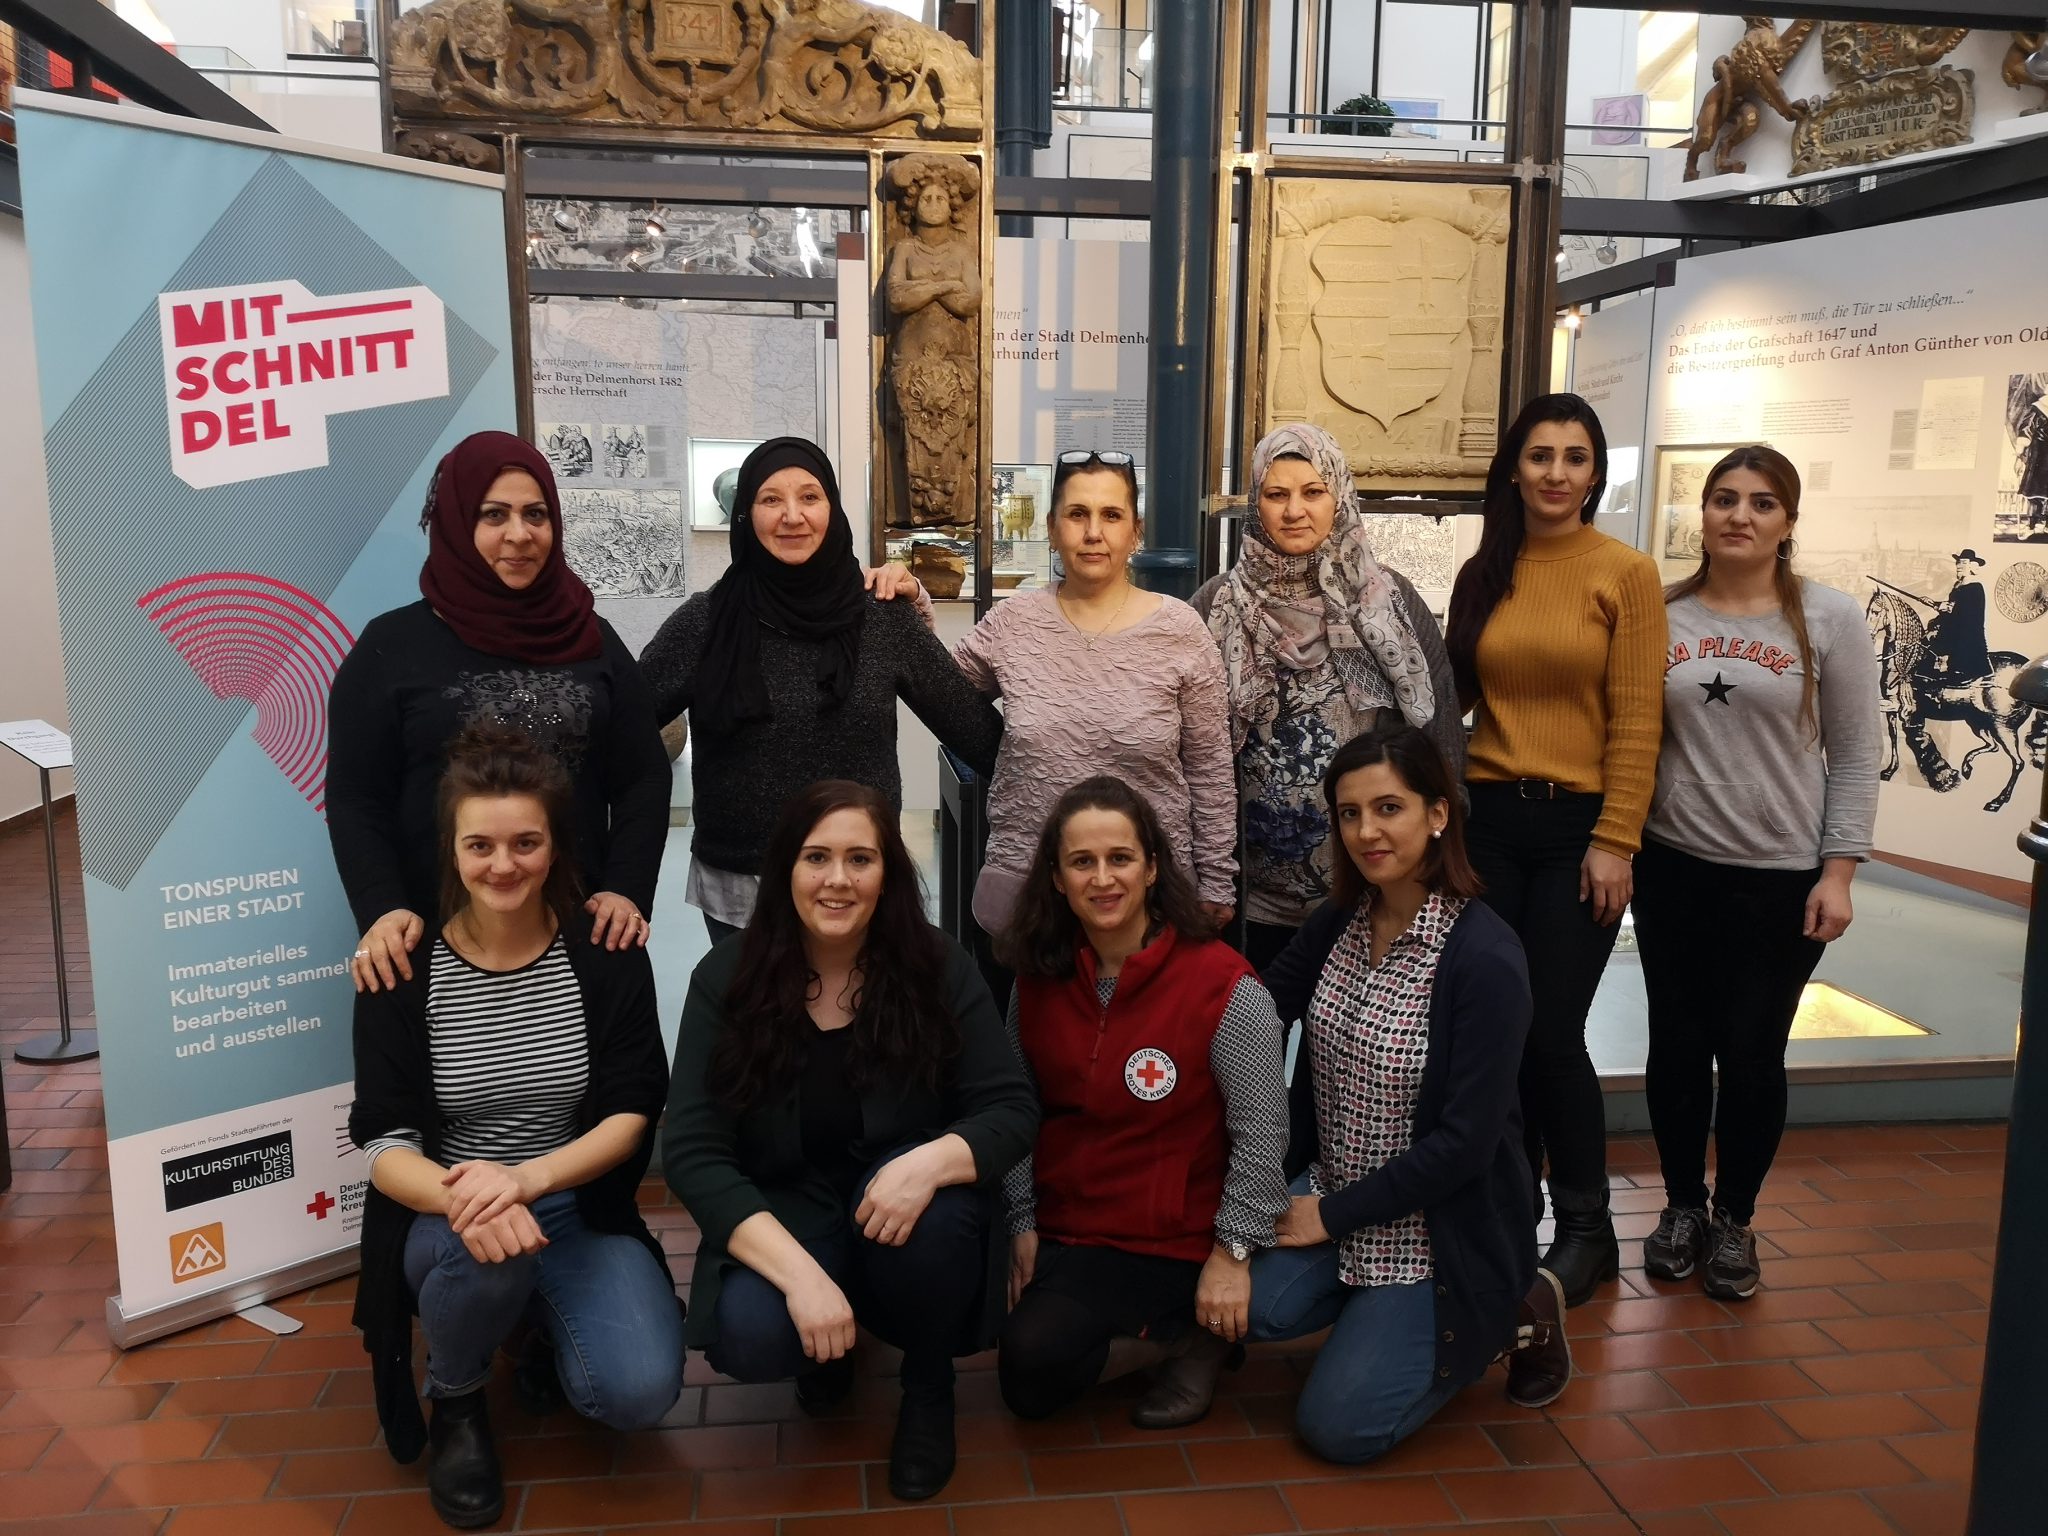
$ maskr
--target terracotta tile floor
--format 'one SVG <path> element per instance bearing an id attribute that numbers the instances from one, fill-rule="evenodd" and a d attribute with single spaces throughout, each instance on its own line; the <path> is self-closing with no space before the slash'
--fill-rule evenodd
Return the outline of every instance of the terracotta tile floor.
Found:
<path id="1" fill-rule="evenodd" d="M 769 1536 L 812 1532 L 1202 1536 L 1301 1531 L 1439 1532 L 1466 1528 L 1506 1536 L 1957 1536 L 1963 1519 L 2004 1135 L 1997 1125 L 1799 1129 L 1790 1134 L 1759 1213 L 1769 1288 L 1745 1307 L 1729 1308 L 1631 1271 L 1570 1319 L 1582 1378 L 1546 1413 L 1512 1409 L 1494 1372 L 1383 1463 L 1350 1475 L 1311 1459 L 1287 1435 L 1304 1353 L 1264 1349 L 1228 1385 L 1209 1421 L 1177 1438 L 1141 1434 L 1123 1421 L 1131 1390 L 1107 1390 L 1053 1422 L 1025 1425 L 1002 1413 L 985 1360 L 961 1380 L 960 1469 L 942 1503 L 895 1506 L 882 1483 L 893 1391 L 884 1379 L 865 1380 L 850 1413 L 820 1422 L 798 1416 L 789 1388 L 724 1384 L 694 1360 L 683 1396 L 663 1430 L 626 1438 L 496 1404 L 511 1487 L 503 1529 Z M 97 1070 L 20 1067 L 11 1046 L 54 1015 L 38 830 L 0 834 L 0 1033 L 16 1185 L 0 1202 L 0 1533 L 81 1536 L 435 1532 L 420 1467 L 395 1467 L 380 1447 L 344 1281 L 281 1302 L 305 1330 L 280 1341 L 235 1318 L 123 1355 L 108 1347 L 101 1316 L 115 1277 Z M 1621 1138 L 1611 1150 L 1623 1235 L 1639 1239 L 1660 1206 L 1647 1142 Z M 689 1255 L 696 1237 L 683 1212 L 650 1187 L 649 1215 L 674 1255 Z M 75 998 L 89 1011 L 81 910 L 73 910 Z"/>

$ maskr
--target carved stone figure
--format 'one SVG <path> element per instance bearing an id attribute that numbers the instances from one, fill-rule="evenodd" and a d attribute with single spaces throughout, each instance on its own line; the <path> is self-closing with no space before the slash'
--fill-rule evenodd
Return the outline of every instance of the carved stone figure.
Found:
<path id="1" fill-rule="evenodd" d="M 2044 93 L 2044 100 L 2021 114 L 2031 115 L 2048 109 L 2048 75 L 2036 75 L 2029 66 L 2030 58 L 2048 48 L 2048 31 L 2015 31 L 2002 61 L 2001 76 L 2006 84 L 2016 89 L 2023 89 L 2030 86 Z"/>
<path id="2" fill-rule="evenodd" d="M 1701 102 L 1693 133 L 1686 143 L 1685 181 L 1697 180 L 1700 161 L 1726 129 L 1726 137 L 1715 153 L 1715 168 L 1719 174 L 1742 174 L 1747 163 L 1733 157 L 1737 147 L 1755 134 L 1761 123 L 1757 97 L 1789 122 L 1796 122 L 1804 109 L 1786 98 L 1779 78 L 1817 24 L 1811 20 L 1794 20 L 1781 35 L 1768 15 L 1744 15 L 1745 36 L 1712 65 L 1713 83 Z"/>
<path id="3" fill-rule="evenodd" d="M 396 153 L 404 156 L 486 172 L 497 172 L 503 170 L 502 153 L 496 144 L 457 132 L 405 130 L 397 134 L 393 147 Z"/>
<path id="4" fill-rule="evenodd" d="M 890 222 L 882 296 L 889 324 L 887 383 L 900 433 L 901 477 L 895 481 L 886 520 L 890 526 L 972 526 L 976 523 L 981 388 L 978 317 L 982 302 L 978 166 L 951 155 L 922 154 L 897 157 L 888 166 L 885 183 L 897 210 Z"/>
<path id="5" fill-rule="evenodd" d="M 1274 186 L 1274 225 L 1265 318 L 1266 352 L 1262 431 L 1282 421 L 1309 421 L 1327 429 L 1343 447 L 1360 490 L 1457 495 L 1482 489 L 1497 435 L 1510 190 L 1499 186 L 1287 179 Z"/>
<path id="6" fill-rule="evenodd" d="M 396 19 L 387 49 L 393 102 L 399 117 L 570 121 L 667 127 L 974 140 L 984 127 L 980 64 L 959 41 L 867 0 L 432 0 Z"/>

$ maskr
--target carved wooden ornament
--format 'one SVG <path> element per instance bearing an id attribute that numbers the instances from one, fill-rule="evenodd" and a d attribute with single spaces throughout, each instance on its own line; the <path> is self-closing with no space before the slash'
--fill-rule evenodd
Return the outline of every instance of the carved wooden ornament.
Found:
<path id="1" fill-rule="evenodd" d="M 393 103 L 399 117 L 620 124 L 640 127 L 977 140 L 984 127 L 980 64 L 962 43 L 883 6 L 854 0 L 433 0 L 397 19 L 387 48 Z"/>
<path id="2" fill-rule="evenodd" d="M 1267 381 L 1260 431 L 1291 421 L 1308 421 L 1327 429 L 1343 447 L 1359 489 L 1394 493 L 1461 494 L 1482 490 L 1497 436 L 1510 191 L 1499 185 L 1289 179 L 1274 185 L 1274 225 L 1265 318 Z"/>

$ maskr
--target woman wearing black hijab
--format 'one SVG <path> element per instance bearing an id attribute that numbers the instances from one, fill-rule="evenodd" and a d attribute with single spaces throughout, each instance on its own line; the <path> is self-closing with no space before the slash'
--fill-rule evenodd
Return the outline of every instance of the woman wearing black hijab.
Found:
<path id="1" fill-rule="evenodd" d="M 438 465 L 422 520 L 429 552 L 419 580 L 424 600 L 382 614 L 367 624 L 330 688 L 326 817 L 342 884 L 363 932 L 350 967 L 358 990 L 375 991 L 412 976 L 409 954 L 441 912 L 443 855 L 436 830 L 435 796 L 450 742 L 468 725 L 516 726 L 560 760 L 569 772 L 575 800 L 575 867 L 588 872 L 592 941 L 611 948 L 644 943 L 667 829 L 671 774 L 637 662 L 595 608 L 591 592 L 565 561 L 558 491 L 541 452 L 511 433 L 481 432 L 462 440 Z"/>
<path id="2" fill-rule="evenodd" d="M 831 464 L 816 443 L 785 436 L 756 447 L 739 469 L 730 534 L 731 566 L 714 587 L 687 600 L 662 627 L 640 658 L 661 723 L 690 714 L 694 807 L 688 899 L 702 910 L 714 942 L 744 925 L 752 911 L 762 855 L 781 807 L 791 795 L 820 779 L 851 779 L 877 790 L 900 811 L 896 702 L 901 698 L 944 744 L 984 775 L 992 772 L 1002 718 L 968 685 L 913 606 L 869 597 Z"/>

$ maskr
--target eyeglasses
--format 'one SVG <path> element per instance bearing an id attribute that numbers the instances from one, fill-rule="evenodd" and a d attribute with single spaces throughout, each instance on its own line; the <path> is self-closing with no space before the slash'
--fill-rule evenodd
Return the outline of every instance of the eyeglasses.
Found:
<path id="1" fill-rule="evenodd" d="M 1126 452 L 1113 450 L 1103 451 L 1088 449 L 1062 451 L 1057 457 L 1056 462 L 1060 467 L 1071 467 L 1097 463 L 1110 468 L 1121 469 L 1135 467 L 1134 457 Z"/>

